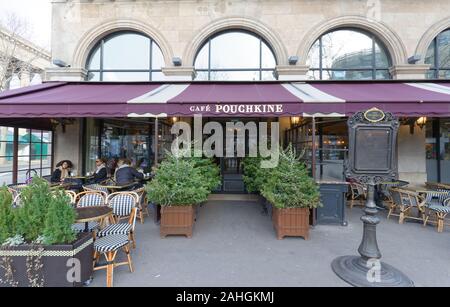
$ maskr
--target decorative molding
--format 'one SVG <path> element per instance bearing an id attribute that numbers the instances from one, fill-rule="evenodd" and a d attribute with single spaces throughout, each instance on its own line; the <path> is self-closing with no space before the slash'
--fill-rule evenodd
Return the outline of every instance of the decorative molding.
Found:
<path id="1" fill-rule="evenodd" d="M 448 29 L 450 29 L 450 17 L 448 17 L 431 26 L 422 36 L 420 40 L 416 49 L 415 54 L 420 55 L 421 55 L 421 59 L 418 63 L 423 64 L 425 60 L 425 56 L 430 45 L 434 39 L 435 38 L 442 32 Z"/>
<path id="2" fill-rule="evenodd" d="M 357 28 L 373 34 L 382 42 L 390 53 L 393 64 L 394 65 L 406 63 L 407 55 L 406 49 L 400 37 L 391 29 L 383 23 L 361 16 L 344 16 L 325 21 L 312 28 L 305 36 L 297 50 L 297 54 L 300 60 L 299 65 L 306 65 L 306 63 L 309 51 L 313 44 L 318 40 L 320 36 L 332 30 L 336 30 L 342 28 Z"/>
<path id="3" fill-rule="evenodd" d="M 85 68 L 50 68 L 45 70 L 44 76 L 44 80 L 47 81 L 83 81 L 86 79 L 88 72 Z"/>
<path id="4" fill-rule="evenodd" d="M 226 17 L 218 19 L 202 27 L 201 31 L 197 32 L 187 45 L 187 46 L 184 52 L 183 62 L 193 66 L 196 54 L 208 38 L 217 33 L 228 30 L 235 29 L 247 30 L 261 36 L 270 46 L 275 54 L 278 64 L 283 65 L 287 65 L 288 53 L 280 37 L 276 33 L 276 32 L 256 19 L 254 19 L 247 17 L 236 16 L 234 17 Z"/>
<path id="5" fill-rule="evenodd" d="M 301 65 L 303 66 L 295 65 L 278 65 L 275 70 L 275 74 L 276 74 L 278 80 L 285 81 L 302 80 L 306 80 L 307 78 L 307 74 L 309 70 L 309 66 L 307 65 Z"/>
<path id="6" fill-rule="evenodd" d="M 126 19 L 115 19 L 113 20 L 109 20 L 96 25 L 86 32 L 81 38 L 75 50 L 73 59 L 71 63 L 73 67 L 85 67 L 88 56 L 90 52 L 97 42 L 106 36 L 115 32 L 126 30 L 139 32 L 148 36 L 157 43 L 162 52 L 166 65 L 170 67 L 173 56 L 173 53 L 169 43 L 166 40 L 161 32 L 155 28 L 145 23 L 138 20 Z"/>
<path id="7" fill-rule="evenodd" d="M 389 71 L 393 79 L 424 79 L 426 78 L 426 74 L 429 70 L 430 69 L 430 65 L 426 64 L 400 64 L 402 65 L 397 65 L 390 67 Z"/>

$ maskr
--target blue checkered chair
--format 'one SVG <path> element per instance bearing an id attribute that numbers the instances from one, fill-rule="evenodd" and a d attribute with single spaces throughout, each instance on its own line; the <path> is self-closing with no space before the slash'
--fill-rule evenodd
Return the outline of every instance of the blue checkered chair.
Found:
<path id="1" fill-rule="evenodd" d="M 124 265 L 128 265 L 131 273 L 133 270 L 133 266 L 131 257 L 130 252 L 130 246 L 129 237 L 124 234 L 112 234 L 97 239 L 94 244 L 94 271 L 105 269 L 107 270 L 107 287 L 113 287 L 113 276 L 114 268 L 118 266 Z M 127 257 L 127 262 L 115 263 L 116 256 L 119 250 L 123 250 Z M 106 259 L 106 265 L 101 266 L 97 266 L 99 260 L 101 255 L 104 255 Z"/>
<path id="2" fill-rule="evenodd" d="M 83 190 L 86 191 L 99 191 L 105 193 L 107 195 L 109 195 L 109 191 L 108 190 L 106 187 L 99 184 L 91 184 L 87 185 L 83 185 Z"/>
<path id="3" fill-rule="evenodd" d="M 144 215 L 150 216 L 149 215 L 148 206 L 148 200 L 146 191 L 144 187 L 142 187 L 131 192 L 135 192 L 139 197 L 138 210 L 139 208 L 138 214 L 141 224 L 144 224 Z"/>
<path id="4" fill-rule="evenodd" d="M 76 195 L 76 207 L 83 207 L 106 206 L 106 193 L 99 191 L 85 191 L 87 192 L 82 192 Z M 88 225 L 89 232 L 94 232 L 100 228 L 102 220 L 99 224 L 96 220 L 95 222 L 89 222 Z M 85 223 L 78 223 L 73 225 L 72 224 L 72 229 L 77 232 L 80 233 L 85 231 Z"/>
<path id="5" fill-rule="evenodd" d="M 134 192 L 118 192 L 110 194 L 107 198 L 107 202 L 109 206 L 113 209 L 113 214 L 115 223 L 108 226 L 101 230 L 97 235 L 99 237 L 104 237 L 112 235 L 121 234 L 127 235 L 134 249 L 136 247 L 135 236 L 134 232 L 135 230 L 136 219 L 139 201 L 139 195 Z M 122 220 L 126 220 L 125 222 L 121 222 Z"/>
<path id="6" fill-rule="evenodd" d="M 432 213 L 436 216 L 436 221 L 433 221 L 436 223 L 438 232 L 443 232 L 445 223 L 445 218 L 450 212 L 450 190 L 438 189 L 437 188 L 436 192 L 431 191 L 427 193 L 426 197 L 427 205 L 427 212 L 424 224 L 425 227 L 428 222 Z"/>
<path id="7" fill-rule="evenodd" d="M 389 208 L 388 219 L 391 215 L 395 216 L 399 216 L 399 224 L 403 224 L 406 219 L 410 219 L 419 220 L 425 221 L 425 211 L 426 203 L 425 199 L 421 197 L 418 193 L 403 189 L 399 188 L 391 188 L 392 203 Z M 413 216 L 411 213 L 412 209 L 417 209 L 420 217 Z M 399 213 L 398 214 L 392 213 L 398 209 Z"/>

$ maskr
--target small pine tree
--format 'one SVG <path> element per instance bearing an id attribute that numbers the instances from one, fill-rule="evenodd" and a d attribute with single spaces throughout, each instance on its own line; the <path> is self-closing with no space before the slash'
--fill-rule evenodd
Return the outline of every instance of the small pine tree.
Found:
<path id="1" fill-rule="evenodd" d="M 23 236 L 27 242 L 33 242 L 41 235 L 45 226 L 45 223 L 48 207 L 52 200 L 52 193 L 48 184 L 44 179 L 38 178 L 37 177 L 32 180 L 31 184 L 22 190 L 21 195 L 22 206 L 17 209 L 17 214 L 15 215 L 16 229 L 17 234 Z"/>
<path id="2" fill-rule="evenodd" d="M 308 171 L 304 164 L 299 161 L 294 150 L 289 146 L 285 151 L 280 153 L 280 157 L 278 166 L 272 170 L 268 179 L 262 186 L 262 195 L 277 208 L 286 208 L 303 207 L 314 208 L 320 206 L 320 194 L 317 185 L 309 175 Z"/>
<path id="3" fill-rule="evenodd" d="M 220 171 L 219 167 L 215 164 L 211 158 L 201 157 L 197 157 L 193 156 L 195 157 L 191 157 L 183 158 L 194 163 L 194 167 L 198 169 L 205 180 L 203 181 L 206 187 L 209 191 L 213 191 L 220 185 L 221 181 L 220 175 Z"/>
<path id="4" fill-rule="evenodd" d="M 10 237 L 14 236 L 14 215 L 12 207 L 12 203 L 13 201 L 11 193 L 10 193 L 5 185 L 0 190 L 0 245 L 4 243 L 6 239 L 10 238 Z"/>
<path id="5" fill-rule="evenodd" d="M 76 238 L 76 234 L 72 229 L 72 225 L 75 221 L 75 213 L 72 207 L 71 207 L 69 198 L 65 195 L 63 191 L 59 189 L 54 195 L 48 207 L 45 222 L 45 227 L 43 233 L 45 239 L 44 243 L 49 245 L 56 244 L 61 244 L 73 242 Z"/>

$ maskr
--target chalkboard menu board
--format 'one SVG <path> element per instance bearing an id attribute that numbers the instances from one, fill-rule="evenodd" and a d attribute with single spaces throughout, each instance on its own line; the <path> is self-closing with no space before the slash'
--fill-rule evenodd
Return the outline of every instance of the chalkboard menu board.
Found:
<path id="1" fill-rule="evenodd" d="M 349 156 L 346 165 L 346 176 L 363 182 L 370 181 L 378 181 L 394 179 L 398 177 L 397 171 L 396 150 L 397 135 L 399 124 L 398 120 L 391 114 L 377 109 L 372 109 L 365 112 L 360 112 L 351 117 L 348 122 L 349 130 Z"/>

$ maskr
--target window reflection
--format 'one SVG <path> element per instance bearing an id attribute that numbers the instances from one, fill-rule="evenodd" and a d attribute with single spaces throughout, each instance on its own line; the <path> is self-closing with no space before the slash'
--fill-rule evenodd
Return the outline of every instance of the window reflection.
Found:
<path id="1" fill-rule="evenodd" d="M 312 68 L 308 75 L 310 79 L 337 80 L 380 79 L 390 79 L 389 68 L 391 62 L 388 53 L 382 44 L 373 36 L 357 30 L 346 30 L 337 30 L 323 35 L 314 43 L 309 52 L 307 63 Z"/>
<path id="2" fill-rule="evenodd" d="M 425 59 L 425 64 L 431 64 L 431 68 L 429 73 L 427 75 L 428 78 L 450 79 L 450 28 L 437 36 L 433 41 L 429 47 Z"/>
<path id="3" fill-rule="evenodd" d="M 266 42 L 260 37 L 248 32 L 235 30 L 237 31 L 225 32 L 210 38 L 197 54 L 194 64 L 197 72 L 196 80 L 226 80 L 246 81 L 275 80 L 274 73 L 276 61 L 274 54 Z"/>
<path id="4" fill-rule="evenodd" d="M 164 59 L 160 48 L 153 40 L 146 36 L 138 33 L 130 32 L 119 32 L 111 35 L 100 41 L 93 50 L 87 62 L 88 75 L 87 80 L 90 81 L 151 81 L 154 74 L 162 71 L 164 64 Z"/>

